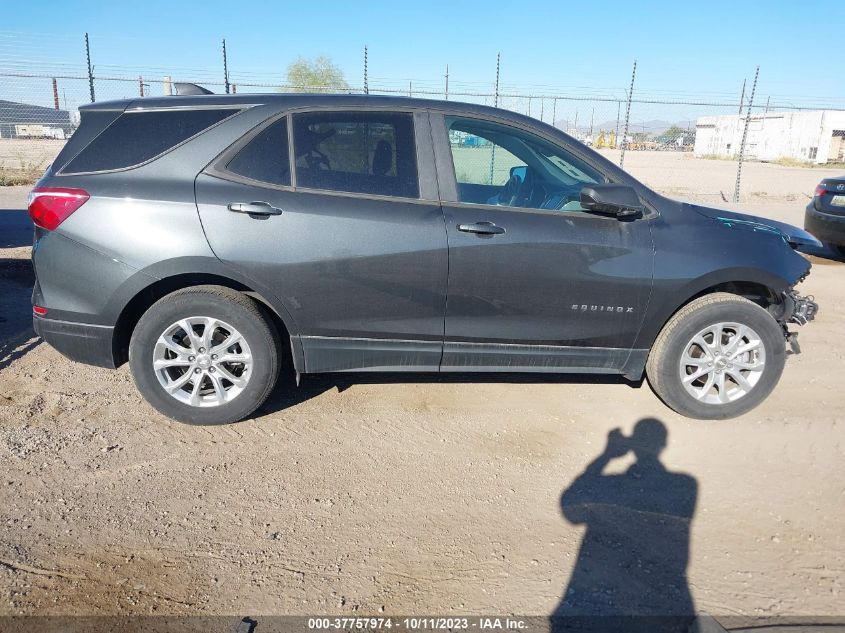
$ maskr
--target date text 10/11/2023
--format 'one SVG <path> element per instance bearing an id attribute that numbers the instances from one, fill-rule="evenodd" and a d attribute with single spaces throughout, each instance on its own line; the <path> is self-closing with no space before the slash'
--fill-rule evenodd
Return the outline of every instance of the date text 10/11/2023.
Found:
<path id="1" fill-rule="evenodd" d="M 527 626 L 524 620 L 512 618 L 492 617 L 409 617 L 401 618 L 379 617 L 360 618 L 348 617 L 317 617 L 308 619 L 308 630 L 377 630 L 381 629 L 418 630 L 467 630 L 471 629 L 484 630 L 523 630 Z"/>

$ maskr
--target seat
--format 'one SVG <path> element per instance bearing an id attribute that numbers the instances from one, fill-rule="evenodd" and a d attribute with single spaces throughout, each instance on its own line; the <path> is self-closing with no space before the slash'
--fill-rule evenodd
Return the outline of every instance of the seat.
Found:
<path id="1" fill-rule="evenodd" d="M 376 146 L 372 161 L 371 171 L 373 175 L 382 177 L 387 176 L 393 165 L 393 151 L 390 143 L 384 140 L 380 140 Z"/>

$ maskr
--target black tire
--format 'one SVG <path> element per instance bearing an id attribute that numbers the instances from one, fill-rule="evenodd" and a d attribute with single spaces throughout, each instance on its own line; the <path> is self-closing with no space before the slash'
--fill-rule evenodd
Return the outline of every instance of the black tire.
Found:
<path id="1" fill-rule="evenodd" d="M 220 286 L 196 286 L 177 291 L 159 300 L 144 313 L 133 331 L 129 351 L 129 364 L 137 388 L 148 402 L 161 413 L 180 422 L 197 425 L 215 425 L 236 422 L 248 416 L 264 403 L 275 385 L 280 369 L 281 344 L 274 326 L 265 319 L 255 302 L 241 293 Z M 198 316 L 212 317 L 230 324 L 244 337 L 251 351 L 250 375 L 242 391 L 230 400 L 216 406 L 200 407 L 179 401 L 164 390 L 153 367 L 153 355 L 157 340 L 168 327 L 182 319 Z"/>
<path id="2" fill-rule="evenodd" d="M 727 293 L 714 293 L 694 300 L 680 310 L 669 320 L 661 331 L 650 353 L 646 368 L 647 377 L 652 388 L 665 404 L 684 416 L 700 419 L 725 419 L 738 416 L 754 408 L 768 396 L 778 382 L 783 371 L 786 355 L 785 339 L 782 328 L 764 308 L 742 297 Z M 722 322 L 730 322 L 748 326 L 758 334 L 765 350 L 765 364 L 757 383 L 743 396 L 731 402 L 714 404 L 699 401 L 688 392 L 682 383 L 680 372 L 681 357 L 692 338 L 707 327 Z"/>

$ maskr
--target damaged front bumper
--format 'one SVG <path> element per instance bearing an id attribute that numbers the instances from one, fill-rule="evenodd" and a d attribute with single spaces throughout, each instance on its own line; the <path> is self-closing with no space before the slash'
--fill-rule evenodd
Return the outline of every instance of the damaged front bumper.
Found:
<path id="1" fill-rule="evenodd" d="M 804 325 L 815 318 L 818 309 L 818 305 L 814 300 L 813 295 L 805 296 L 799 295 L 794 289 L 783 294 L 784 306 L 784 312 L 782 319 L 782 323 L 795 323 L 799 325 Z"/>
<path id="2" fill-rule="evenodd" d="M 791 290 L 783 293 L 782 298 L 781 312 L 777 319 L 783 329 L 786 340 L 793 354 L 799 354 L 801 350 L 797 338 L 799 333 L 788 331 L 788 324 L 793 323 L 799 325 L 804 325 L 813 320 L 818 312 L 818 306 L 812 295 L 806 296 L 799 295 L 795 290 Z"/>

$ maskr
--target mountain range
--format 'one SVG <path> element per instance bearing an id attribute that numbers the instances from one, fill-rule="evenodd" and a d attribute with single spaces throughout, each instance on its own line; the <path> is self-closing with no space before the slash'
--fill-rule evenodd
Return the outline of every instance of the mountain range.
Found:
<path id="1" fill-rule="evenodd" d="M 673 123 L 668 121 L 656 119 L 645 121 L 633 121 L 629 123 L 629 133 L 642 132 L 646 132 L 653 135 L 659 135 L 674 125 L 685 130 L 690 122 L 682 121 Z M 617 129 L 617 122 L 615 119 L 597 123 L 592 126 L 593 133 L 597 134 L 602 131 L 611 131 L 615 132 Z M 571 126 L 574 122 L 561 119 L 555 122 L 555 127 L 564 130 L 571 130 Z M 577 129 L 578 133 L 588 134 L 590 131 L 589 121 L 584 125 L 582 120 L 579 119 Z M 618 124 L 620 134 L 624 126 L 624 120 L 620 120 Z"/>

